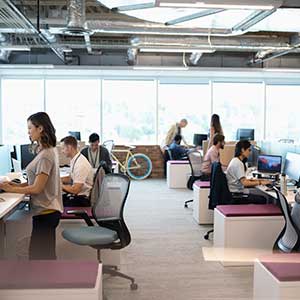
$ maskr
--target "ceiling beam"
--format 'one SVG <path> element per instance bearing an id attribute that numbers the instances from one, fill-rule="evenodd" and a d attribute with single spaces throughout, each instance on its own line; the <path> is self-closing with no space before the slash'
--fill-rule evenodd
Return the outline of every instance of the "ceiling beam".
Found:
<path id="1" fill-rule="evenodd" d="M 243 31 L 241 32 L 246 31 L 248 30 L 255 25 L 263 20 L 268 17 L 275 12 L 276 12 L 276 9 L 275 8 L 271 10 L 264 10 L 256 11 L 243 20 L 232 28 L 232 31 L 234 32 Z"/>
<path id="2" fill-rule="evenodd" d="M 196 19 L 207 16 L 219 13 L 225 11 L 225 9 L 208 9 L 200 11 L 200 12 L 185 16 L 171 20 L 166 22 L 165 25 L 173 25 Z"/>

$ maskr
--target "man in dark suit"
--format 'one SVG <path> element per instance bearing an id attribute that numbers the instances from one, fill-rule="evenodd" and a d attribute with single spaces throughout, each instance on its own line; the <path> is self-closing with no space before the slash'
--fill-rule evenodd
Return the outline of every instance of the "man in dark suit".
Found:
<path id="1" fill-rule="evenodd" d="M 105 170 L 107 171 L 105 172 L 111 172 L 112 168 L 112 163 L 110 155 L 107 149 L 99 144 L 100 142 L 100 138 L 98 134 L 96 133 L 92 133 L 89 137 L 89 146 L 82 149 L 81 153 L 87 158 L 90 163 L 92 167 L 92 168 L 97 169 L 101 162 L 105 162 L 106 166 Z"/>

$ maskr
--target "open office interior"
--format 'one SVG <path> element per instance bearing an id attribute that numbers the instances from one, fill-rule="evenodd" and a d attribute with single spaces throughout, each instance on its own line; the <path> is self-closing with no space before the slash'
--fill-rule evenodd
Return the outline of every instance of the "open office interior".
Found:
<path id="1" fill-rule="evenodd" d="M 7 300 L 103 300 L 220 300 L 282 300 L 299 299 L 300 291 L 300 130 L 299 105 L 300 85 L 300 2 L 296 0 L 131 0 L 2 0 L 0 4 L 0 300 Z"/>

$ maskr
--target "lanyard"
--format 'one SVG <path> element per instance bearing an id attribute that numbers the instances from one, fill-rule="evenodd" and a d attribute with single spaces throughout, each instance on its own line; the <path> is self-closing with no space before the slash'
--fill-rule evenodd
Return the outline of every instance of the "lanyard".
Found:
<path id="1" fill-rule="evenodd" d="M 96 168 L 96 165 L 99 152 L 99 148 L 98 146 L 97 152 L 95 157 L 95 161 L 94 161 L 90 148 L 89 150 L 88 148 L 89 152 L 91 159 L 93 168 Z"/>
<path id="2" fill-rule="evenodd" d="M 72 167 L 71 174 L 73 174 L 75 165 L 81 154 L 82 153 L 80 153 L 75 160 Z"/>

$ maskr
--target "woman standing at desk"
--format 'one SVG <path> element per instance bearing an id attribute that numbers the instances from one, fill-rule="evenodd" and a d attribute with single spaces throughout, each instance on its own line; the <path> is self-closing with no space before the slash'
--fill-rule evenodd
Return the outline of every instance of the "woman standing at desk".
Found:
<path id="1" fill-rule="evenodd" d="M 220 119 L 219 115 L 215 114 L 214 113 L 211 117 L 210 130 L 209 135 L 209 139 L 208 150 L 213 144 L 213 138 L 216 133 L 221 134 L 219 135 L 224 135 L 223 132 L 222 125 L 221 127 Z"/>
<path id="2" fill-rule="evenodd" d="M 32 227 L 32 231 L 29 250 L 29 259 L 56 259 L 55 246 L 55 237 L 56 227 L 58 226 L 61 214 L 63 211 L 61 190 L 58 155 L 56 149 L 56 142 L 55 129 L 48 115 L 43 112 L 39 112 L 30 116 L 27 120 L 29 137 L 32 143 L 36 142 L 35 152 L 38 154 L 26 168 L 28 178 L 28 182 L 23 184 L 9 183 L 0 184 L 0 188 L 7 192 L 31 195 L 31 205 L 33 212 Z"/>

